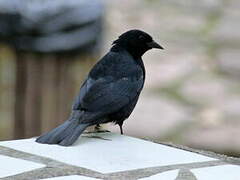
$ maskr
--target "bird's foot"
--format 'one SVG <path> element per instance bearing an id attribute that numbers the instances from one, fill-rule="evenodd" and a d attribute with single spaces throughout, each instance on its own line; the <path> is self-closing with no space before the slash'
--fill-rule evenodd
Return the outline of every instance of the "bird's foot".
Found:
<path id="1" fill-rule="evenodd" d="M 110 132 L 110 131 L 103 129 L 102 128 L 98 123 L 95 127 L 93 126 L 89 128 L 87 128 L 87 129 L 84 133 L 84 134 L 97 133 L 103 133 Z"/>
<path id="2" fill-rule="evenodd" d="M 101 127 L 98 123 L 95 127 L 95 133 L 101 133 L 110 132 L 110 131 L 102 128 L 102 125 Z"/>
<path id="3" fill-rule="evenodd" d="M 94 132 L 96 133 L 104 133 L 109 132 L 111 131 L 107 130 L 101 129 L 103 130 L 98 130 Z"/>

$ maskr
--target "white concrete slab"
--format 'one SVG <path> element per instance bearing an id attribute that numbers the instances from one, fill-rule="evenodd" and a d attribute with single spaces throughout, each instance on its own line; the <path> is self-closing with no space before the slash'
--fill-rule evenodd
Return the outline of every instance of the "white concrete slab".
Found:
<path id="1" fill-rule="evenodd" d="M 77 141 L 74 146 L 64 147 L 57 145 L 47 145 L 34 142 L 35 139 L 27 139 L 21 140 L 0 142 L 0 145 L 38 155 L 43 156 L 67 163 L 73 165 L 90 169 L 103 173 L 109 173 L 157 166 L 164 166 L 168 165 L 198 162 L 215 160 L 215 159 L 194 153 L 158 144 L 135 138 L 112 133 L 99 133 L 95 135 L 108 140 L 105 140 L 98 138 L 80 137 Z"/>
<path id="2" fill-rule="evenodd" d="M 70 175 L 72 176 L 64 176 L 51 178 L 41 179 L 44 180 L 99 180 L 101 179 L 92 178 L 84 176 L 74 175 Z"/>
<path id="3" fill-rule="evenodd" d="M 25 172 L 40 168 L 45 167 L 45 165 L 37 163 L 36 163 L 29 161 L 19 159 L 6 156 L 0 155 L 0 178 L 1 178 L 14 175 Z"/>
<path id="4" fill-rule="evenodd" d="M 232 165 L 223 165 L 221 166 L 208 167 L 204 168 L 192 169 L 191 172 L 196 176 L 197 180 L 239 180 L 240 178 L 240 166 Z"/>
<path id="5" fill-rule="evenodd" d="M 161 173 L 148 177 L 139 179 L 140 180 L 175 180 L 178 175 L 179 170 L 171 170 L 173 171 L 169 171 Z"/>

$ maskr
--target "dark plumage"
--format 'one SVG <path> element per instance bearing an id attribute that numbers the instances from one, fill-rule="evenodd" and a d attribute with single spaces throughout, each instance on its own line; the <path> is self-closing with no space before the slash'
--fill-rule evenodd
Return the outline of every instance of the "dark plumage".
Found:
<path id="1" fill-rule="evenodd" d="M 151 36 L 144 32 L 139 30 L 130 30 L 121 35 L 118 39 L 113 42 L 113 45 L 109 52 L 93 67 L 81 88 L 79 94 L 75 100 L 72 109 L 72 113 L 70 117 L 66 122 L 49 132 L 36 139 L 36 142 L 48 144 L 59 144 L 65 146 L 72 145 L 81 134 L 88 126 L 111 122 L 114 122 L 120 126 L 121 133 L 122 135 L 122 127 L 123 121 L 129 117 L 137 102 L 145 80 L 145 68 L 141 56 L 147 51 L 153 48 L 164 49 L 159 45 L 153 41 Z"/>

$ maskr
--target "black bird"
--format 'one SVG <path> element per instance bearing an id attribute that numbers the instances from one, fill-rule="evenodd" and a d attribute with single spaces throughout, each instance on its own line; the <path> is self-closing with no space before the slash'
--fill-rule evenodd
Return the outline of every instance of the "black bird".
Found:
<path id="1" fill-rule="evenodd" d="M 137 102 L 145 81 L 145 69 L 141 56 L 147 51 L 153 48 L 164 49 L 154 41 L 151 36 L 144 32 L 139 30 L 130 30 L 119 36 L 119 38 L 112 43 L 112 47 L 108 53 L 93 67 L 84 83 L 81 87 L 79 95 L 75 99 L 72 109 L 72 113 L 69 119 L 58 127 L 43 135 L 37 138 L 35 142 L 47 144 L 58 144 L 64 146 L 69 146 L 73 144 L 81 134 L 88 126 L 97 125 L 104 123 L 113 122 L 120 126 L 121 134 L 123 134 L 122 127 L 123 121 L 129 117 Z"/>

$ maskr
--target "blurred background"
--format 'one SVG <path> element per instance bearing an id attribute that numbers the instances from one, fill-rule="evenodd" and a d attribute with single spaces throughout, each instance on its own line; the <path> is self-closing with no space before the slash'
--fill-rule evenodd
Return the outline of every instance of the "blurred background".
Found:
<path id="1" fill-rule="evenodd" d="M 146 82 L 144 90 L 134 111 L 130 117 L 124 124 L 124 131 L 127 135 L 165 142 L 171 142 L 201 149 L 209 150 L 234 156 L 240 156 L 240 142 L 238 138 L 240 134 L 240 34 L 240 1 L 234 0 L 202 0 L 198 1 L 190 0 L 130 0 L 110 0 L 102 1 L 70 0 L 67 4 L 62 1 L 44 1 L 44 6 L 37 1 L 25 0 L 27 5 L 21 4 L 14 0 L 12 4 L 6 0 L 0 3 L 0 140 L 14 139 L 35 136 L 52 128 L 67 119 L 70 112 L 72 102 L 78 91 L 81 84 L 88 72 L 95 62 L 109 50 L 112 42 L 122 33 L 130 29 L 141 29 L 151 34 L 156 41 L 164 47 L 165 51 L 152 50 L 145 54 L 143 58 L 146 66 Z M 110 124 L 104 127 L 115 132 L 119 132 L 119 127 Z"/>

